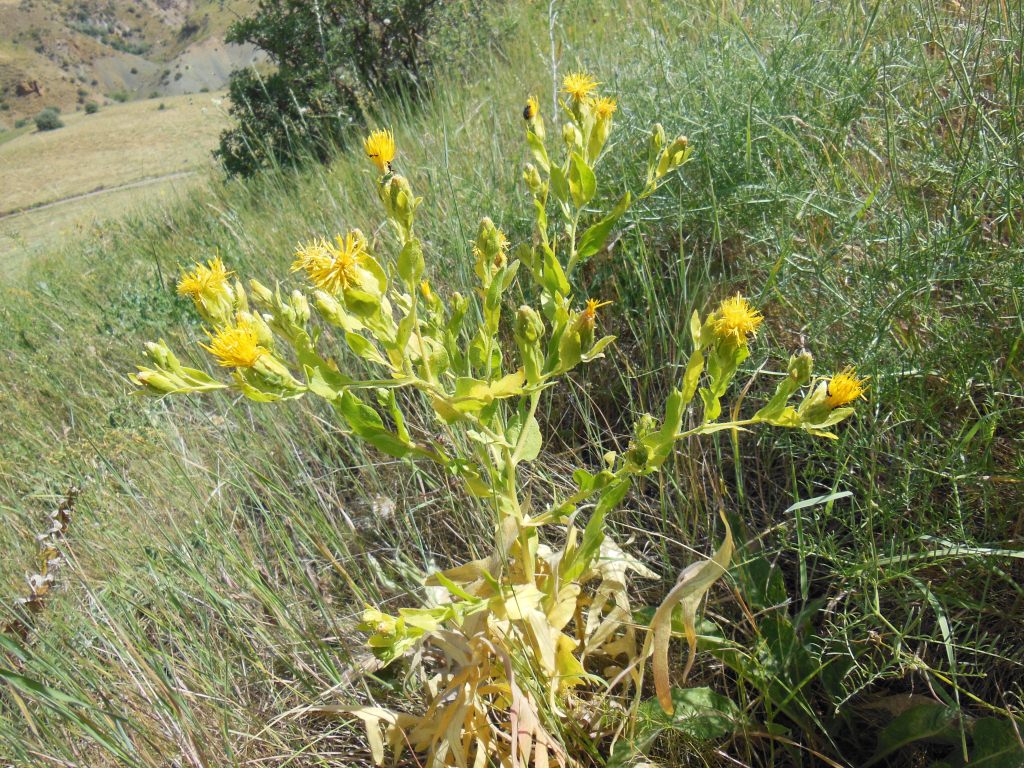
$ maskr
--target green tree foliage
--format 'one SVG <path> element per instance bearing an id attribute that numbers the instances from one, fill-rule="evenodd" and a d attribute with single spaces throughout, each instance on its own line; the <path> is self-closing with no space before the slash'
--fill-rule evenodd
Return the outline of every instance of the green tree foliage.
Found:
<path id="1" fill-rule="evenodd" d="M 35 122 L 36 126 L 39 131 L 47 131 L 59 129 L 64 126 L 57 110 L 53 108 L 47 108 L 40 112 L 35 118 Z"/>
<path id="2" fill-rule="evenodd" d="M 253 15 L 235 23 L 228 32 L 229 42 L 253 45 L 265 52 L 275 69 L 267 76 L 252 68 L 236 71 L 230 81 L 231 113 L 237 124 L 223 133 L 216 154 L 229 174 L 249 175 L 268 164 L 291 164 L 308 157 L 324 162 L 343 138 L 347 126 L 362 123 L 366 107 L 378 94 L 415 93 L 424 88 L 431 61 L 428 51 L 432 39 L 440 29 L 482 14 L 482 4 L 443 3 L 438 0 L 260 0 Z"/>

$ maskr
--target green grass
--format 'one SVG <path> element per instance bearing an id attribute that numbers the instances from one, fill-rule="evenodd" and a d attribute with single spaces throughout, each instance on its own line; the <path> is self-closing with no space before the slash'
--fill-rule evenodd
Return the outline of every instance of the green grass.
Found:
<path id="1" fill-rule="evenodd" d="M 586 65 L 620 98 L 619 137 L 631 159 L 602 172 L 609 197 L 638 184 L 644 128 L 654 119 L 689 137 L 697 152 L 681 179 L 632 215 L 614 249 L 584 268 L 579 292 L 615 301 L 607 321 L 620 337 L 614 357 L 586 369 L 542 416 L 553 445 L 537 488 L 566 483 L 570 468 L 625 445 L 634 418 L 659 404 L 686 360 L 688 315 L 741 288 L 769 319 L 746 368 L 758 373 L 744 408 L 762 400 L 785 361 L 762 350 L 809 348 L 825 371 L 853 362 L 873 378 L 869 398 L 833 444 L 775 432 L 726 435 L 680 454 L 672 470 L 634 495 L 616 523 L 636 535 L 632 549 L 666 577 L 647 595 L 654 604 L 680 566 L 710 552 L 722 503 L 743 532 L 732 588 L 713 589 L 704 627 L 707 648 L 689 685 L 706 685 L 736 701 L 746 715 L 734 738 L 708 744 L 667 740 L 657 748 L 665 764 L 729 764 L 716 750 L 746 764 L 816 764 L 810 749 L 841 765 L 865 765 L 907 702 L 941 701 L 962 711 L 931 743 L 915 742 L 882 759 L 892 765 L 953 764 L 991 716 L 1004 722 L 1024 706 L 1024 593 L 1022 589 L 1024 274 L 1021 63 L 1024 15 L 999 3 L 938 9 L 931 3 L 739 5 L 608 2 L 560 5 L 551 42 L 542 9 L 524 10 L 516 35 L 465 78 L 443 79 L 419 112 L 399 103 L 381 110 L 380 123 L 395 126 L 401 168 L 422 195 L 433 281 L 446 292 L 471 285 L 467 243 L 480 216 L 489 214 L 517 240 L 529 236 L 529 214 L 518 178 L 524 155 L 518 116 L 525 93 L 538 92 L 549 115 L 552 47 L 561 71 Z M 7 695 L 0 702 L 0 754 L 16 765 L 242 765 L 345 765 L 366 763 L 359 727 L 289 715 L 293 707 L 398 698 L 402 678 L 365 679 L 354 673 L 364 655 L 354 621 L 365 601 L 409 605 L 420 574 L 471 553 L 484 514 L 433 473 L 359 451 L 311 402 L 267 410 L 222 396 L 182 404 L 134 399 L 124 378 L 146 339 L 164 337 L 183 350 L 203 332 L 172 288 L 179 265 L 216 253 L 244 276 L 283 275 L 296 241 L 353 226 L 373 231 L 379 218 L 365 161 L 356 155 L 324 168 L 211 187 L 164 214 L 110 224 L 97 236 L 41 259 L 19 281 L 0 288 L 0 486 L 4 593 L 18 594 L 47 510 L 71 483 L 84 487 L 67 541 L 70 561 L 31 641 L 8 647 Z M 851 495 L 794 511 L 793 502 L 841 491 Z"/>

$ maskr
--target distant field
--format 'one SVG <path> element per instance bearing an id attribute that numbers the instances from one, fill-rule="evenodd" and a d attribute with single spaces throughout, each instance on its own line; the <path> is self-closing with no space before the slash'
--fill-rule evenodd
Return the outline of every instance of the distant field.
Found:
<path id="1" fill-rule="evenodd" d="M 63 116 L 65 128 L 43 133 L 32 130 L 0 144 L 0 275 L 12 273 L 33 252 L 56 245 L 65 235 L 83 230 L 98 220 L 121 214 L 132 207 L 194 182 L 196 172 L 213 167 L 210 153 L 227 121 L 221 102 L 223 94 L 197 94 L 108 106 L 92 116 L 80 112 Z M 119 191 L 115 190 L 146 180 L 154 182 Z"/>
<path id="2" fill-rule="evenodd" d="M 0 215 L 59 200 L 75 195 L 207 165 L 211 162 L 209 154 L 227 120 L 220 103 L 223 95 L 195 94 L 106 107 L 94 115 L 76 113 L 63 116 L 65 128 L 43 133 L 33 131 L 0 145 Z"/>

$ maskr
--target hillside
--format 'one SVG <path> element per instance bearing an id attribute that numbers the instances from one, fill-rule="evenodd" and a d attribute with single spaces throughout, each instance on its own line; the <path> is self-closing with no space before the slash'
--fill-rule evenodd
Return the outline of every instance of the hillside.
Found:
<path id="1" fill-rule="evenodd" d="M 231 70 L 261 60 L 251 47 L 225 44 L 223 37 L 231 21 L 252 6 L 251 0 L 87 0 L 81 3 L 64 0 L 0 0 L 0 123 L 10 128 L 18 119 L 37 114 L 43 107 L 56 107 L 65 112 L 80 109 L 86 101 L 104 102 L 223 89 Z"/>
<path id="2" fill-rule="evenodd" d="M 211 154 L 220 132 L 228 123 L 221 92 L 142 100 L 103 107 L 95 114 L 80 112 L 63 116 L 65 127 L 41 133 L 30 126 L 0 140 L 0 275 L 14 275 L 35 256 L 58 245 L 67 236 L 90 228 L 93 224 L 137 209 L 143 203 L 173 196 L 203 179 L 216 167 Z"/>

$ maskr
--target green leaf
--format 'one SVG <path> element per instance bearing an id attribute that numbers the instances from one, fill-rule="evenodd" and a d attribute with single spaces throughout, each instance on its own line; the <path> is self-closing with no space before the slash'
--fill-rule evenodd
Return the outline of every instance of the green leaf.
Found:
<path id="1" fill-rule="evenodd" d="M 546 149 L 540 138 L 533 131 L 527 131 L 527 141 L 532 154 L 538 165 L 545 173 L 549 172 L 550 164 Z"/>
<path id="2" fill-rule="evenodd" d="M 516 449 L 513 455 L 513 462 L 525 461 L 529 462 L 534 460 L 539 456 L 543 441 L 539 424 L 535 417 L 529 416 L 525 422 L 525 430 L 523 423 L 523 417 L 522 413 L 517 413 L 510 421 L 506 430 L 506 438 Z"/>
<path id="3" fill-rule="evenodd" d="M 616 337 L 611 335 L 600 338 L 589 351 L 580 358 L 582 362 L 590 362 L 598 358 L 603 356 L 603 350 L 610 344 L 615 341 Z"/>
<path id="4" fill-rule="evenodd" d="M 385 427 L 382 419 L 376 410 L 363 402 L 350 391 L 346 391 L 339 400 L 334 402 L 335 407 L 355 434 L 376 448 L 389 455 L 404 458 L 410 451 L 410 446 L 400 438 Z"/>
<path id="5" fill-rule="evenodd" d="M 630 206 L 632 201 L 631 194 L 627 192 L 608 215 L 587 229 L 583 234 L 578 244 L 576 257 L 578 261 L 582 261 L 594 255 L 602 248 L 616 223 Z"/>
<path id="6" fill-rule="evenodd" d="M 972 734 L 973 746 L 969 764 L 970 768 L 1021 768 L 1024 764 L 1024 750 L 1013 724 L 1007 720 L 989 717 L 976 720 Z"/>
<path id="7" fill-rule="evenodd" d="M 550 248 L 544 247 L 543 272 L 543 280 L 546 287 L 554 294 L 568 295 L 570 288 L 569 283 L 564 271 L 555 254 Z"/>
<path id="8" fill-rule="evenodd" d="M 571 157 L 569 173 L 569 186 L 575 207 L 581 208 L 588 204 L 596 194 L 596 178 L 594 173 L 580 153 L 574 152 Z"/>
<path id="9" fill-rule="evenodd" d="M 959 743 L 957 726 L 958 711 L 937 702 L 930 702 L 912 707 L 901 713 L 880 732 L 875 753 L 865 766 L 870 766 L 908 745 L 918 741 L 929 741 L 950 744 Z"/>
<path id="10" fill-rule="evenodd" d="M 371 342 L 360 334 L 351 332 L 346 332 L 345 338 L 348 345 L 356 355 L 368 361 L 384 366 L 389 365 L 385 359 Z"/>
<path id="11" fill-rule="evenodd" d="M 780 571 L 776 568 L 764 557 L 755 557 L 745 563 L 739 571 L 739 577 L 742 587 L 743 595 L 754 611 L 759 611 L 785 605 L 788 597 L 784 580 Z"/>
<path id="12" fill-rule="evenodd" d="M 425 268 L 425 260 L 420 242 L 415 238 L 408 241 L 402 248 L 397 261 L 397 268 L 400 276 L 406 283 L 412 287 L 417 283 Z"/>
<path id="13" fill-rule="evenodd" d="M 563 206 L 567 204 L 570 197 L 570 189 L 569 182 L 562 168 L 558 166 L 551 166 L 550 170 L 551 186 L 551 190 L 555 197 Z"/>
<path id="14" fill-rule="evenodd" d="M 619 504 L 630 488 L 630 480 L 618 480 L 604 488 L 584 531 L 579 547 L 568 561 L 563 560 L 561 567 L 561 575 L 564 583 L 574 580 L 590 568 L 592 562 L 600 555 L 600 549 L 605 537 L 604 530 L 604 522 L 607 514 Z"/>
<path id="15" fill-rule="evenodd" d="M 682 381 L 682 393 L 684 405 L 688 405 L 692 400 L 696 392 L 701 375 L 704 369 L 704 356 L 699 348 L 694 350 L 689 359 Z"/>
<path id="16" fill-rule="evenodd" d="M 349 383 L 348 379 L 339 373 L 323 365 L 314 367 L 307 364 L 304 369 L 309 390 L 319 396 L 331 401 L 335 400 Z"/>
<path id="17" fill-rule="evenodd" d="M 636 729 L 637 741 L 646 746 L 653 741 L 653 737 L 666 730 L 678 732 L 693 740 L 704 741 L 722 738 L 734 732 L 740 717 L 739 710 L 732 700 L 706 687 L 691 688 L 674 688 L 670 691 L 674 714 L 669 715 L 664 712 L 656 699 L 649 699 L 638 707 Z"/>
<path id="18" fill-rule="evenodd" d="M 702 387 L 699 392 L 704 404 L 704 422 L 711 422 L 718 418 L 721 413 L 721 406 L 720 399 L 711 392 L 710 388 Z"/>

